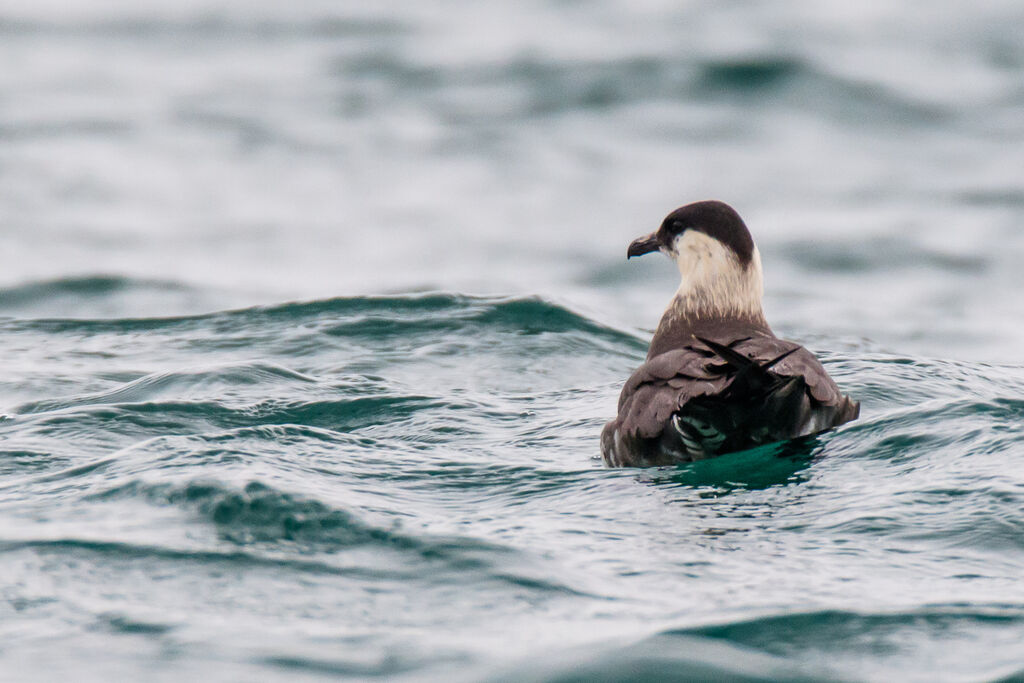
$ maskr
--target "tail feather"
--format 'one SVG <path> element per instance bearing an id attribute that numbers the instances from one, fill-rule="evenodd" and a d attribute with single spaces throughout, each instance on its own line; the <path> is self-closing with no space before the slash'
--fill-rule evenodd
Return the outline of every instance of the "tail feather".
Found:
<path id="1" fill-rule="evenodd" d="M 795 436 L 807 406 L 806 383 L 802 377 L 789 377 L 770 370 L 800 348 L 795 347 L 764 362 L 746 356 L 734 348 L 699 336 L 698 340 L 725 362 L 721 370 L 733 375 L 728 385 L 719 395 L 694 398 L 677 414 L 674 424 L 684 447 L 696 455 L 698 443 L 702 453 L 726 452 Z M 713 442 L 689 425 L 688 415 L 707 423 L 723 436 Z"/>
<path id="2" fill-rule="evenodd" d="M 754 366 L 766 371 L 799 349 L 801 347 L 795 347 L 762 364 L 759 364 L 749 357 L 745 356 L 729 346 L 700 337 L 695 337 L 702 343 L 712 350 L 736 369 L 741 370 Z"/>
<path id="3" fill-rule="evenodd" d="M 701 337 L 695 337 L 699 341 L 719 355 L 724 360 L 738 370 L 757 364 L 752 359 L 745 356 L 729 346 Z"/>
<path id="4" fill-rule="evenodd" d="M 781 361 L 797 351 L 800 347 L 795 347 L 788 351 L 781 354 L 773 359 L 767 361 L 759 367 L 763 370 L 767 370 L 771 368 Z"/>

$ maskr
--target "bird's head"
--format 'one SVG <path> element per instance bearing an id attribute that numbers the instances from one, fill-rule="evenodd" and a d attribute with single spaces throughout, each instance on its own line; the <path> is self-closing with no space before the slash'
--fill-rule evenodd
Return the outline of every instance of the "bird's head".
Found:
<path id="1" fill-rule="evenodd" d="M 762 279 L 760 256 L 746 225 L 734 209 L 721 201 L 701 201 L 678 208 L 669 214 L 655 232 L 635 240 L 628 247 L 627 258 L 660 251 L 676 262 L 681 275 L 681 285 L 672 306 L 687 317 L 730 316 L 761 316 Z"/>
<path id="2" fill-rule="evenodd" d="M 732 207 L 720 201 L 709 200 L 689 204 L 673 211 L 665 218 L 657 231 L 633 241 L 627 250 L 627 259 L 659 250 L 675 260 L 686 250 L 690 243 L 702 241 L 702 236 L 716 242 L 734 257 L 737 263 L 745 268 L 753 259 L 755 246 L 749 231 L 742 219 Z"/>

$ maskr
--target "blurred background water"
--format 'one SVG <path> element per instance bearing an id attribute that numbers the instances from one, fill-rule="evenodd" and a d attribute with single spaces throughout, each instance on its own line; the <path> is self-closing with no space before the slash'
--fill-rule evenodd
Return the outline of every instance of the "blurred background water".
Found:
<path id="1" fill-rule="evenodd" d="M 0 8 L 0 577 L 0 679 L 271 680 L 690 680 L 695 679 L 1008 680 L 1024 671 L 1024 363 L 1024 39 L 1024 5 L 1006 0 L 883 3 L 614 0 L 376 3 L 230 1 L 8 0 Z M 766 265 L 766 311 L 777 332 L 816 349 L 841 385 L 864 403 L 862 420 L 792 450 L 769 449 L 671 470 L 605 471 L 597 458 L 597 436 L 677 281 L 673 265 L 660 258 L 626 263 L 625 246 L 678 205 L 707 197 L 729 201 L 750 225 Z"/>

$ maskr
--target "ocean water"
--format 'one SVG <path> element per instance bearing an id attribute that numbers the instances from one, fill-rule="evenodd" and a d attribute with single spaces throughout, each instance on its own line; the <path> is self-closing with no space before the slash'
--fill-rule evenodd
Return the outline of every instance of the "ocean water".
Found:
<path id="1" fill-rule="evenodd" d="M 336 3 L 203 0 L 176 2 L 9 0 L 0 7 L 0 618 L 0 680 L 519 681 L 725 680 L 1008 681 L 1024 678 L 1024 69 L 1024 5 L 1008 0 L 893 3 L 571 0 Z M 767 315 L 778 333 L 816 350 L 842 388 L 863 402 L 861 420 L 810 439 L 675 468 L 606 470 L 599 460 L 598 435 L 677 282 L 673 265 L 655 255 L 626 263 L 625 247 L 678 205 L 707 197 L 729 201 L 747 219 L 765 261 Z"/>

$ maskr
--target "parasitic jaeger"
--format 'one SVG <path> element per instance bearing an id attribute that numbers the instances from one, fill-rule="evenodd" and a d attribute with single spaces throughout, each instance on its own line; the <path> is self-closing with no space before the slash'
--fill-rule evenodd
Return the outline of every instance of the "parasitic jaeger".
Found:
<path id="1" fill-rule="evenodd" d="M 617 417 L 606 424 L 601 435 L 601 455 L 608 466 L 658 466 L 687 462 L 817 433 L 858 418 L 860 405 L 843 394 L 815 356 L 801 345 L 777 338 L 766 321 L 762 306 L 763 280 L 760 255 L 743 220 L 734 209 L 720 201 L 701 201 L 678 208 L 666 217 L 658 230 L 629 244 L 627 258 L 660 250 L 678 264 L 682 282 L 667 308 L 652 339 L 646 361 L 627 379 L 620 396 Z"/>

